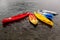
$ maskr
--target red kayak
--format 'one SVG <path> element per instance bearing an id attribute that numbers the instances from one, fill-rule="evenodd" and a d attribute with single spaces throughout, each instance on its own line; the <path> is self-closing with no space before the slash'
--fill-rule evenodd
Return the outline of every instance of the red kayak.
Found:
<path id="1" fill-rule="evenodd" d="M 2 21 L 3 24 L 11 22 L 22 19 L 23 18 L 24 18 L 29 15 L 29 12 L 24 12 L 26 13 L 16 15 L 8 18 L 4 18 Z"/>

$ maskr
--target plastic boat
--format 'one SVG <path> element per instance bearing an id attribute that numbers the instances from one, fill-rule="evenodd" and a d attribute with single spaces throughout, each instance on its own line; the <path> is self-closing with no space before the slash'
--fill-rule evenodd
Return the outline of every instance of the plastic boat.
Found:
<path id="1" fill-rule="evenodd" d="M 29 21 L 33 24 L 35 25 L 38 24 L 38 21 L 34 14 L 30 12 L 29 17 Z"/>
<path id="2" fill-rule="evenodd" d="M 59 15 L 55 12 L 46 10 L 39 10 L 36 12 L 41 12 L 43 14 L 44 13 L 48 13 L 53 15 L 54 16 Z"/>
<path id="3" fill-rule="evenodd" d="M 53 26 L 55 24 L 43 15 L 37 12 L 34 12 L 34 14 L 38 19 L 47 24 L 51 26 Z"/>
<path id="4" fill-rule="evenodd" d="M 3 24 L 6 23 L 12 22 L 18 20 L 22 19 L 29 15 L 29 12 L 24 12 L 26 13 L 22 13 L 14 16 L 8 18 L 4 18 L 2 21 Z"/>

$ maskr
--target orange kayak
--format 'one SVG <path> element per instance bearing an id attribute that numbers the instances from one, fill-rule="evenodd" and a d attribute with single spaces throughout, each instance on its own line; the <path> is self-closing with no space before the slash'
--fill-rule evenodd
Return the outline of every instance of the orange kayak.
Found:
<path id="1" fill-rule="evenodd" d="M 33 24 L 35 25 L 38 24 L 38 20 L 37 19 L 33 13 L 30 13 L 29 16 L 29 21 Z"/>

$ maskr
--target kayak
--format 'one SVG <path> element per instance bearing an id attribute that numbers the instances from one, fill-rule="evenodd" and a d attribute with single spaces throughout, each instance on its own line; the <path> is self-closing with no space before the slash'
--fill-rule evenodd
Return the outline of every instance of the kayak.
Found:
<path id="1" fill-rule="evenodd" d="M 29 16 L 29 21 L 33 24 L 35 25 L 38 24 L 38 20 L 37 19 L 33 13 L 30 13 Z"/>
<path id="2" fill-rule="evenodd" d="M 55 15 L 51 14 L 53 13 L 47 12 L 43 12 L 43 10 L 38 11 L 40 10 L 37 11 L 42 14 L 50 20 L 52 20 L 53 19 Z"/>
<path id="3" fill-rule="evenodd" d="M 51 26 L 53 26 L 54 25 L 52 21 L 51 21 L 43 15 L 37 12 L 34 12 L 34 14 L 38 19 L 47 24 Z"/>
<path id="4" fill-rule="evenodd" d="M 29 13 L 28 12 L 24 12 L 26 13 L 22 13 L 14 16 L 8 18 L 4 18 L 2 21 L 3 24 L 11 22 L 22 19 L 29 15 Z"/>
<path id="5" fill-rule="evenodd" d="M 56 12 L 45 10 L 38 10 L 38 12 L 47 13 L 51 14 L 55 16 L 58 15 Z"/>
<path id="6" fill-rule="evenodd" d="M 55 17 L 53 16 L 55 15 L 47 13 L 43 13 L 44 16 L 51 20 Z"/>

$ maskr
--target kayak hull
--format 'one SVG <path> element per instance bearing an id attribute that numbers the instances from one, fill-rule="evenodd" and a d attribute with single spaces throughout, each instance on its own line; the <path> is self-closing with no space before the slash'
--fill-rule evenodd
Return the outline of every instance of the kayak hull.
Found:
<path id="1" fill-rule="evenodd" d="M 35 16 L 40 20 L 45 23 L 51 26 L 53 26 L 54 25 L 52 21 L 51 21 L 43 15 L 37 12 L 34 12 Z"/>

